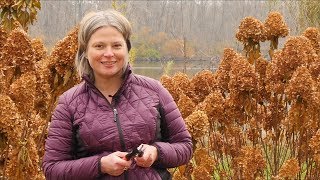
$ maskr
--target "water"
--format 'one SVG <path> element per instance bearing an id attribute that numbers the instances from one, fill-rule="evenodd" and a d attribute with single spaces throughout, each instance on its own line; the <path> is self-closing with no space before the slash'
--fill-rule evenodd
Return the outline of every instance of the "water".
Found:
<path id="1" fill-rule="evenodd" d="M 134 63 L 133 67 L 133 71 L 134 73 L 150 77 L 159 80 L 164 73 L 164 64 L 160 62 L 154 62 L 138 61 Z M 197 62 L 188 62 L 186 66 L 186 73 L 188 76 L 190 78 L 196 74 L 196 73 L 201 71 L 204 70 L 211 70 L 214 68 L 210 67 L 210 62 L 208 61 L 199 61 Z M 184 67 L 184 63 L 182 62 L 175 62 L 170 70 L 168 75 L 171 76 L 178 72 L 183 72 Z"/>

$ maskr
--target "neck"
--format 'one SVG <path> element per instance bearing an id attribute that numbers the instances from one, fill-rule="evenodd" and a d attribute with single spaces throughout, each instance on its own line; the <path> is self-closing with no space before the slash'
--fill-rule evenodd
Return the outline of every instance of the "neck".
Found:
<path id="1" fill-rule="evenodd" d="M 111 95 L 112 96 L 117 92 L 121 85 L 123 80 L 121 76 L 114 76 L 116 77 L 108 78 L 103 78 L 95 77 L 95 85 L 106 97 Z"/>

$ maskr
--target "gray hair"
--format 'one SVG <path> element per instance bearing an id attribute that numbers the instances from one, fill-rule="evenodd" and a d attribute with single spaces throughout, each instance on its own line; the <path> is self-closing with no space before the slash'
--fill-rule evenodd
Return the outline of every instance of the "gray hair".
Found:
<path id="1" fill-rule="evenodd" d="M 106 27 L 110 26 L 116 28 L 123 36 L 126 42 L 128 50 L 129 51 L 131 47 L 130 41 L 130 37 L 132 33 L 132 29 L 129 21 L 119 12 L 115 10 L 110 9 L 105 11 L 93 12 L 86 14 L 81 21 L 78 36 L 78 49 L 75 60 L 75 65 L 77 70 L 80 77 L 85 74 L 89 75 L 89 76 L 93 81 L 94 79 L 93 71 L 85 55 L 87 50 L 88 43 L 93 33 L 97 30 L 102 27 Z M 127 62 L 124 62 L 125 66 L 127 65 Z M 129 61 L 126 58 L 125 61 Z"/>

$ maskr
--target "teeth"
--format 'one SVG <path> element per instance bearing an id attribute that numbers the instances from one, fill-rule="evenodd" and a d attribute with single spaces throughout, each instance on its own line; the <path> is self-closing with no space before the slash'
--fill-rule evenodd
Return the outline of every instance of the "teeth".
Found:
<path id="1" fill-rule="evenodd" d="M 100 62 L 103 64 L 108 65 L 115 64 L 117 62 L 110 61 L 106 61 L 104 62 Z"/>

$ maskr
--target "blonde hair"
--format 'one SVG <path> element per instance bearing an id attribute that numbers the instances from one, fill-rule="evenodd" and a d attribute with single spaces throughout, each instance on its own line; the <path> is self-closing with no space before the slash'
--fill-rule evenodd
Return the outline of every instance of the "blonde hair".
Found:
<path id="1" fill-rule="evenodd" d="M 86 57 L 87 46 L 90 39 L 93 33 L 98 29 L 102 27 L 106 27 L 110 26 L 116 28 L 123 36 L 126 42 L 128 51 L 130 51 L 131 47 L 130 41 L 130 37 L 132 33 L 131 23 L 119 12 L 111 9 L 105 11 L 93 12 L 86 14 L 81 21 L 78 36 L 78 49 L 75 60 L 75 65 L 79 76 L 82 77 L 82 75 L 87 74 L 93 81 L 94 79 L 93 71 Z M 124 62 L 125 66 L 128 64 Z M 129 61 L 126 58 L 125 61 Z"/>

